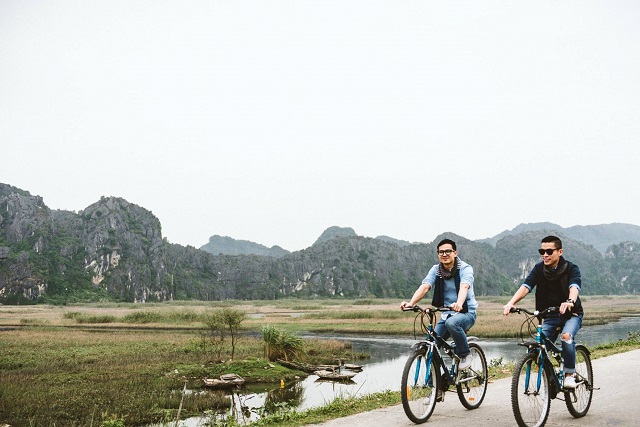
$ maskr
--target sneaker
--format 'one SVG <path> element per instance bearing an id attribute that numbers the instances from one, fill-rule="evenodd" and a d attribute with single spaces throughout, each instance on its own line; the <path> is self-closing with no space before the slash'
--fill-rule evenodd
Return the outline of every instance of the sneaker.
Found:
<path id="1" fill-rule="evenodd" d="M 440 390 L 438 390 L 437 393 L 436 402 L 442 402 L 444 399 L 443 392 Z M 430 405 L 433 394 L 424 399 L 424 405 L 428 406 L 429 405 Z"/>
<path id="2" fill-rule="evenodd" d="M 471 366 L 472 360 L 472 355 L 470 354 L 465 355 L 467 356 L 462 357 L 458 365 L 458 370 L 463 370 L 467 369 Z"/>
<path id="3" fill-rule="evenodd" d="M 569 376 L 565 376 L 564 380 L 563 387 L 567 389 L 574 389 L 577 387 L 574 375 L 567 375 Z"/>

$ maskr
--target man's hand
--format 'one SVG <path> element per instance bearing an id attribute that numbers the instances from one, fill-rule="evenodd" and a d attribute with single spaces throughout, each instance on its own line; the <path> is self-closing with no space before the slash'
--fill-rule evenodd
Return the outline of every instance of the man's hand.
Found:
<path id="1" fill-rule="evenodd" d="M 457 302 L 454 303 L 450 305 L 450 307 L 453 310 L 457 312 L 460 312 L 462 309 L 462 305 Z"/>
<path id="2" fill-rule="evenodd" d="M 509 303 L 507 303 L 503 308 L 503 315 L 505 316 L 509 315 L 510 311 L 514 306 L 513 304 Z"/>
<path id="3" fill-rule="evenodd" d="M 559 310 L 560 314 L 564 314 L 567 310 L 571 311 L 574 305 L 574 303 L 570 302 L 564 302 L 560 304 L 560 306 Z"/>

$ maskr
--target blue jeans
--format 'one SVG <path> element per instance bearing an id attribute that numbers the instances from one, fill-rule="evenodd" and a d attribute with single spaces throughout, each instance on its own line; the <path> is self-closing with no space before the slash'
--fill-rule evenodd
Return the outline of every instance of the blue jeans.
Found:
<path id="1" fill-rule="evenodd" d="M 559 332 L 557 328 L 560 327 L 563 334 L 568 333 L 571 337 L 569 341 L 561 340 L 562 351 L 562 355 L 564 362 L 564 372 L 567 374 L 571 374 L 575 372 L 575 363 L 576 359 L 575 354 L 575 336 L 581 327 L 583 314 L 571 316 L 568 320 L 560 316 L 554 317 L 549 317 L 544 320 L 542 326 L 542 331 L 552 342 L 556 341 Z"/>
<path id="2" fill-rule="evenodd" d="M 435 332 L 445 340 L 451 337 L 455 343 L 455 354 L 462 358 L 470 353 L 466 332 L 475 324 L 476 318 L 476 312 L 461 313 L 460 312 L 447 316 L 448 312 L 443 314 L 435 327 Z"/>

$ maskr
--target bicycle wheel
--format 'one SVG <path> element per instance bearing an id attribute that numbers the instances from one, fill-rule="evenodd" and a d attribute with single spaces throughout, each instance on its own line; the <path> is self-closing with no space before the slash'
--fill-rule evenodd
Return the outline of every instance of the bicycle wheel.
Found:
<path id="1" fill-rule="evenodd" d="M 593 388 L 593 374 L 591 362 L 588 349 L 581 345 L 576 345 L 576 380 L 577 386 L 575 390 L 565 392 L 565 401 L 567 408 L 573 417 L 578 418 L 583 417 L 588 411 L 592 400 Z"/>
<path id="2" fill-rule="evenodd" d="M 513 413 L 517 422 L 520 427 L 540 427 L 544 425 L 549 415 L 550 409 L 549 379 L 546 372 L 538 362 L 538 355 L 533 353 L 529 353 L 517 363 L 512 379 L 511 388 L 511 397 Z"/>
<path id="3" fill-rule="evenodd" d="M 426 422 L 434 410 L 437 398 L 437 391 L 440 379 L 438 374 L 437 364 L 433 356 L 433 351 L 429 349 L 425 352 L 419 351 L 412 354 L 407 361 L 403 370 L 401 385 L 401 399 L 404 410 L 408 418 L 415 423 L 419 424 Z"/>
<path id="4" fill-rule="evenodd" d="M 460 373 L 460 378 L 456 387 L 459 399 L 464 407 L 471 410 L 479 407 L 485 396 L 488 383 L 488 369 L 485 355 L 482 349 L 478 344 L 470 343 L 469 346 L 472 357 L 472 363 L 470 368 Z"/>

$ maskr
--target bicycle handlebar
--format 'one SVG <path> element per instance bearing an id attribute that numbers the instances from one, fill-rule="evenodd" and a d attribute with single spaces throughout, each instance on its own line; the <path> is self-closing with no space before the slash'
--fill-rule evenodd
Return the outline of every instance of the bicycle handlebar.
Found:
<path id="1" fill-rule="evenodd" d="M 447 306 L 441 307 L 431 307 L 423 308 L 417 305 L 413 305 L 415 306 L 406 306 L 402 308 L 402 311 L 426 312 L 437 312 L 448 311 L 452 310 L 451 307 Z"/>
<path id="2" fill-rule="evenodd" d="M 523 312 L 531 316 L 544 316 L 544 315 L 559 311 L 559 307 L 549 307 L 542 311 L 534 310 L 536 311 L 532 312 L 523 308 L 513 307 L 510 309 L 510 313 L 521 313 Z"/>

